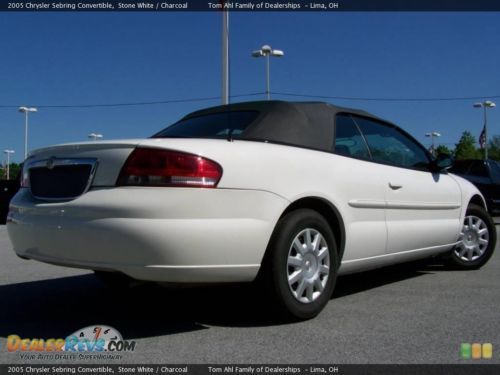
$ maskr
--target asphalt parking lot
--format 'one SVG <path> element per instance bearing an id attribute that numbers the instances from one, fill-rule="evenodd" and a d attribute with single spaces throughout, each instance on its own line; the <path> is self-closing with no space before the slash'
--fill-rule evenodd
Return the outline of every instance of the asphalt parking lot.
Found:
<path id="1" fill-rule="evenodd" d="M 500 245 L 488 264 L 479 271 L 456 271 L 445 268 L 438 262 L 413 263 L 339 278 L 334 296 L 324 311 L 315 319 L 301 323 L 285 324 L 270 319 L 266 306 L 261 303 L 258 292 L 250 286 L 213 287 L 173 290 L 157 286 L 139 287 L 125 293 L 112 292 L 98 282 L 92 273 L 18 259 L 13 253 L 4 225 L 0 227 L 0 363 L 23 363 L 18 353 L 8 353 L 5 338 L 13 333 L 23 338 L 63 338 L 81 328 L 96 324 L 109 325 L 119 330 L 125 339 L 137 341 L 134 353 L 125 353 L 123 363 L 359 363 L 500 363 Z M 493 343 L 493 358 L 489 360 L 460 359 L 460 344 L 475 343 Z"/>

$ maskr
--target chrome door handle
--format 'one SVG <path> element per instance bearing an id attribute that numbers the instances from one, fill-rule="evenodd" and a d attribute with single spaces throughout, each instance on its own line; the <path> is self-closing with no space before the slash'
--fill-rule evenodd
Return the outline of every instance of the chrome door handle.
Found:
<path id="1" fill-rule="evenodd" d="M 389 187 L 393 190 L 398 190 L 402 188 L 403 187 L 402 185 L 394 184 L 390 182 L 389 183 Z"/>

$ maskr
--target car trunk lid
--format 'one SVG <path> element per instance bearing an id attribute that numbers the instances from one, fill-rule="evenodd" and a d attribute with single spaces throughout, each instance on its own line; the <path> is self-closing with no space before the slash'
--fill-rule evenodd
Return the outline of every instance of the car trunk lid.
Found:
<path id="1" fill-rule="evenodd" d="M 65 144 L 39 149 L 32 152 L 26 162 L 30 177 L 33 195 L 43 198 L 52 199 L 73 197 L 81 194 L 88 188 L 114 186 L 122 166 L 129 155 L 142 140 L 109 141 L 103 141 Z"/>

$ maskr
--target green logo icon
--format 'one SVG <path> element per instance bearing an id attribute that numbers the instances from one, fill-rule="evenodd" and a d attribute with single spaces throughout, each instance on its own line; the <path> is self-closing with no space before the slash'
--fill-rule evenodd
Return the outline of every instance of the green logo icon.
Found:
<path id="1" fill-rule="evenodd" d="M 460 352 L 461 358 L 466 359 L 470 359 L 472 355 L 472 347 L 470 343 L 462 343 L 461 346 Z"/>

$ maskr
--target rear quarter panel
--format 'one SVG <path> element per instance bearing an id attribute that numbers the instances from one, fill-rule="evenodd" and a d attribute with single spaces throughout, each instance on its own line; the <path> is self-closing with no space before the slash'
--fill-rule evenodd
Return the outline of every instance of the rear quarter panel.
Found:
<path id="1" fill-rule="evenodd" d="M 223 169 L 223 176 L 217 188 L 262 190 L 272 192 L 291 202 L 306 197 L 318 197 L 327 200 L 337 208 L 345 224 L 346 239 L 344 259 L 361 258 L 383 254 L 386 246 L 386 232 L 384 210 L 380 208 L 384 201 L 384 186 L 380 166 L 376 164 L 319 151 L 262 142 L 242 141 L 179 139 L 155 139 L 142 142 L 142 146 L 167 148 L 196 153 L 220 163 Z M 373 208 L 353 208 L 350 204 L 354 200 L 360 202 L 369 202 L 380 206 Z M 275 224 L 283 211 L 275 213 Z"/>

